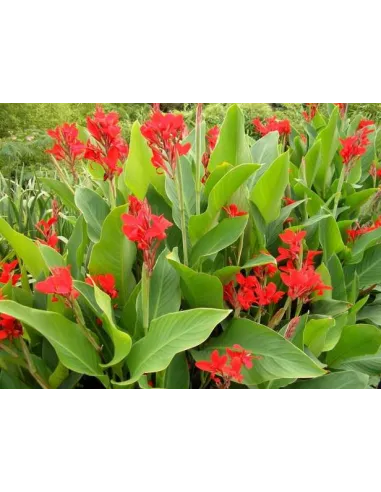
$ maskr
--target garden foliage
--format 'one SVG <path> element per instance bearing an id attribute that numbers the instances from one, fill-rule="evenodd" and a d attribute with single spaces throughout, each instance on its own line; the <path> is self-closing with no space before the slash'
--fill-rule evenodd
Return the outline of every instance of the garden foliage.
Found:
<path id="1" fill-rule="evenodd" d="M 377 126 L 374 121 L 351 115 L 346 103 L 308 103 L 296 126 L 271 114 L 248 120 L 239 105 L 229 105 L 221 127 L 207 125 L 201 103 L 197 107 L 194 124 L 188 126 L 181 114 L 166 113 L 155 103 L 144 121 L 133 123 L 129 143 L 124 139 L 119 115 L 99 106 L 84 126 L 69 122 L 49 131 L 51 164 L 57 178 L 1 179 L 0 215 L 0 388 L 153 388 L 186 389 L 212 388 L 293 389 L 371 388 L 378 385 L 381 373 L 381 221 L 379 181 L 381 177 L 376 150 Z"/>

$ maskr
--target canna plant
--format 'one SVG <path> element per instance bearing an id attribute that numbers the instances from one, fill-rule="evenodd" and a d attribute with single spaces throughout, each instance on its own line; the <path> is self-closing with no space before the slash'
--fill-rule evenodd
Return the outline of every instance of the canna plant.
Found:
<path id="1" fill-rule="evenodd" d="M 187 128 L 182 114 L 163 113 L 156 102 L 147 121 L 133 124 L 130 143 L 123 140 L 118 113 L 106 113 L 100 105 L 84 127 L 69 122 L 48 132 L 53 141 L 49 153 L 56 178 L 46 177 L 27 182 L 1 179 L 0 214 L 0 387 L 59 389 L 83 388 L 132 389 L 281 389 L 366 389 L 378 386 L 381 373 L 381 246 L 380 175 L 376 145 L 377 129 L 373 121 L 349 116 L 348 103 L 305 104 L 303 133 L 294 129 L 289 121 L 272 118 L 252 121 L 256 141 L 244 133 L 248 125 L 238 105 L 231 106 L 221 127 L 207 128 L 203 118 L 203 105 L 198 103 L 194 128 Z"/>

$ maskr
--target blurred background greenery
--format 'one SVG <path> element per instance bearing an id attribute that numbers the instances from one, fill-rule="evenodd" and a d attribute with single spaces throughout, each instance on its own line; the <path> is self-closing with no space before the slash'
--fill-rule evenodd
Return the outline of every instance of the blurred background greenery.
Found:
<path id="1" fill-rule="evenodd" d="M 44 172 L 49 168 L 49 158 L 44 151 L 50 144 L 50 139 L 46 134 L 46 130 L 54 127 L 64 122 L 76 122 L 84 126 L 87 116 L 92 114 L 95 108 L 95 103 L 0 103 L 0 172 L 4 175 L 8 175 L 23 166 L 29 174 Z M 255 118 L 265 118 L 275 114 L 281 118 L 288 118 L 297 129 L 301 129 L 302 119 L 302 103 L 241 103 L 240 105 L 245 115 L 248 134 L 252 134 L 253 128 L 251 121 Z M 132 123 L 136 120 L 144 121 L 147 117 L 151 107 L 151 103 L 102 103 L 106 111 L 114 110 L 119 112 L 124 135 L 128 140 Z M 205 103 L 205 118 L 208 127 L 221 124 L 223 120 L 226 110 L 230 103 Z M 363 116 L 380 121 L 381 117 L 381 103 L 353 103 L 350 107 L 351 112 L 360 112 Z M 167 111 L 171 110 L 183 112 L 187 121 L 191 125 L 195 119 L 195 103 L 161 103 L 163 110 Z"/>

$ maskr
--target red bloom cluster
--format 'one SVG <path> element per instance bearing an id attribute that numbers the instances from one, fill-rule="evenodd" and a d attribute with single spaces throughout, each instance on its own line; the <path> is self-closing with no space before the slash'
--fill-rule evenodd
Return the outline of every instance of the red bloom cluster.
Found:
<path id="1" fill-rule="evenodd" d="M 95 114 L 93 118 L 87 117 L 87 127 L 93 139 L 88 141 L 85 154 L 85 158 L 101 165 L 104 170 L 104 180 L 111 180 L 122 173 L 122 168 L 118 165 L 119 161 L 123 162 L 128 157 L 129 147 L 121 135 L 121 128 L 119 125 L 119 113 L 113 112 L 106 114 L 101 106 L 97 106 Z"/>
<path id="2" fill-rule="evenodd" d="M 115 277 L 111 274 L 104 275 L 98 275 L 92 276 L 86 279 L 86 284 L 93 286 L 95 285 L 108 295 L 111 299 L 115 299 L 119 296 L 119 292 L 117 291 L 116 286 Z"/>
<path id="3" fill-rule="evenodd" d="M 364 235 L 372 232 L 381 228 L 381 215 L 374 223 L 368 226 L 358 227 L 347 231 L 348 236 L 348 240 L 351 242 L 355 242 L 358 238 Z"/>
<path id="4" fill-rule="evenodd" d="M 241 309 L 246 311 L 250 310 L 252 306 L 256 305 L 261 308 L 272 304 L 276 304 L 284 297 L 284 292 L 277 291 L 277 286 L 273 283 L 269 283 L 265 286 L 264 277 L 265 270 L 253 270 L 260 273 L 260 277 L 252 276 L 245 277 L 243 274 L 237 274 L 236 279 L 238 286 L 238 292 L 233 281 L 228 284 L 224 287 L 224 300 L 228 302 L 234 309 Z M 272 267 L 274 266 L 272 264 L 268 273 L 274 274 Z"/>
<path id="5" fill-rule="evenodd" d="M 14 318 L 3 313 L 0 313 L 0 342 L 6 340 L 12 341 L 15 339 L 20 338 L 23 334 L 23 330 L 21 324 Z M 0 301 L 6 300 L 2 293 L 0 289 Z"/>
<path id="6" fill-rule="evenodd" d="M 18 266 L 18 262 L 19 261 L 15 260 L 13 262 L 7 263 L 0 263 L 0 284 L 6 284 L 11 281 L 12 285 L 16 285 L 19 280 L 20 280 L 21 276 L 20 274 L 15 274 L 15 270 L 16 270 Z"/>
<path id="7" fill-rule="evenodd" d="M 225 207 L 223 209 L 227 214 L 230 218 L 233 218 L 247 215 L 247 212 L 241 211 L 238 209 L 237 205 L 233 204 L 229 205 L 231 206 Z"/>
<path id="8" fill-rule="evenodd" d="M 178 157 L 188 154 L 191 147 L 190 142 L 184 145 L 181 143 L 185 137 L 187 132 L 187 128 L 182 115 L 165 114 L 156 109 L 150 118 L 141 128 L 141 133 L 147 141 L 149 146 L 153 152 L 152 163 L 156 169 L 160 169 L 167 173 L 172 178 L 174 178 Z"/>
<path id="9" fill-rule="evenodd" d="M 375 125 L 375 121 L 371 120 L 369 120 L 363 119 L 365 120 L 361 120 L 358 126 L 358 130 L 361 130 L 365 128 L 370 126 L 374 126 Z"/>
<path id="10" fill-rule="evenodd" d="M 256 130 L 260 135 L 265 136 L 270 133 L 277 131 L 281 137 L 288 136 L 292 130 L 290 121 L 286 119 L 284 120 L 278 120 L 276 116 L 274 116 L 266 119 L 265 123 L 262 123 L 259 118 L 253 120 L 253 125 L 255 126 Z"/>
<path id="11" fill-rule="evenodd" d="M 284 197 L 283 200 L 284 201 L 286 206 L 292 205 L 296 203 L 296 201 L 288 197 Z"/>
<path id="12" fill-rule="evenodd" d="M 37 238 L 37 241 L 42 244 L 49 246 L 52 248 L 58 250 L 57 245 L 59 240 L 57 235 L 56 235 L 54 227 L 57 222 L 57 218 L 52 216 L 48 221 L 42 220 L 38 222 L 35 226 L 37 231 L 42 235 L 44 239 Z"/>
<path id="13" fill-rule="evenodd" d="M 334 103 L 334 105 L 338 107 L 340 111 L 341 116 L 342 118 L 345 114 L 346 110 L 346 103 Z"/>
<path id="14" fill-rule="evenodd" d="M 244 379 L 242 372 L 243 368 L 251 369 L 253 366 L 253 360 L 259 358 L 254 356 L 249 352 L 245 351 L 240 345 L 234 345 L 232 349 L 227 349 L 225 355 L 220 356 L 218 349 L 211 354 L 210 360 L 206 361 L 197 362 L 196 367 L 202 371 L 207 372 L 211 374 L 211 378 L 216 384 L 219 389 L 228 389 L 233 381 L 240 383 L 242 383 Z"/>
<path id="15" fill-rule="evenodd" d="M 52 302 L 58 302 L 58 296 L 63 297 L 65 300 L 67 305 L 71 307 L 73 303 L 79 296 L 79 292 L 74 289 L 73 284 L 73 279 L 70 270 L 70 266 L 66 267 L 51 268 L 52 276 L 43 281 L 36 284 L 35 289 L 39 292 L 47 295 L 52 293 L 53 297 Z"/>
<path id="16" fill-rule="evenodd" d="M 339 139 L 343 147 L 340 153 L 344 164 L 347 168 L 348 172 L 352 169 L 357 159 L 364 155 L 366 153 L 368 145 L 370 144 L 369 135 L 375 132 L 367 126 L 364 126 L 358 130 L 354 136 L 349 137 L 345 139 Z"/>
<path id="17" fill-rule="evenodd" d="M 220 129 L 217 125 L 208 131 L 206 135 L 207 145 L 207 149 L 202 158 L 202 162 L 205 172 L 201 182 L 205 183 L 210 175 L 208 168 L 210 160 L 211 155 L 215 148 L 217 144 L 220 133 Z"/>
<path id="18" fill-rule="evenodd" d="M 46 151 L 46 152 L 54 156 L 57 161 L 65 161 L 74 177 L 76 177 L 77 173 L 75 168 L 78 161 L 83 158 L 86 148 L 86 147 L 78 138 L 79 133 L 75 124 L 71 125 L 66 123 L 61 126 L 59 126 L 54 130 L 50 130 L 46 133 L 55 140 L 54 147 Z"/>
<path id="19" fill-rule="evenodd" d="M 318 109 L 320 103 L 306 103 L 307 109 L 307 111 L 304 111 L 302 114 L 306 122 L 310 123 L 315 117 L 317 113 Z"/>
<path id="20" fill-rule="evenodd" d="M 157 251 L 161 242 L 167 238 L 166 230 L 172 226 L 173 224 L 165 219 L 164 216 L 159 216 L 153 215 L 150 206 L 146 200 L 140 202 L 136 197 L 130 196 L 129 201 L 129 214 L 123 214 L 122 219 L 124 224 L 123 231 L 129 240 L 137 243 L 139 249 L 143 251 L 144 262 L 151 275 L 155 264 Z"/>
<path id="21" fill-rule="evenodd" d="M 320 275 L 315 271 L 314 262 L 315 257 L 323 253 L 319 251 L 309 251 L 305 260 L 303 262 L 303 241 L 306 236 L 306 232 L 295 233 L 289 229 L 284 234 L 280 235 L 281 239 L 289 248 L 279 248 L 280 256 L 276 259 L 279 261 L 287 260 L 286 266 L 279 268 L 282 272 L 281 277 L 282 281 L 288 288 L 288 296 L 293 300 L 300 300 L 304 303 L 310 302 L 312 294 L 322 296 L 325 290 L 332 290 L 332 288 L 324 284 Z"/>

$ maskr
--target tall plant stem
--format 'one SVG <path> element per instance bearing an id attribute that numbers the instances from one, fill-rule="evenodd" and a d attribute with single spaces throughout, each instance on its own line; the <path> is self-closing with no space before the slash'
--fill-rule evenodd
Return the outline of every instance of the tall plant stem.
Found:
<path id="1" fill-rule="evenodd" d="M 150 313 L 150 288 L 151 278 L 150 273 L 146 265 L 144 263 L 142 274 L 142 302 L 143 320 L 143 324 L 144 334 L 147 335 L 149 329 Z"/>
<path id="2" fill-rule="evenodd" d="M 55 156 L 51 156 L 51 159 L 58 174 L 63 182 L 64 183 L 65 183 L 73 194 L 74 194 L 74 190 L 71 186 L 69 182 L 67 180 L 63 172 L 58 163 L 54 157 Z"/>
<path id="3" fill-rule="evenodd" d="M 30 355 L 29 350 L 24 340 L 21 338 L 20 340 L 22 351 L 24 355 L 28 370 L 32 376 L 40 386 L 44 389 L 50 389 L 49 385 L 48 385 L 38 373 L 36 368 Z"/>
<path id="4" fill-rule="evenodd" d="M 333 215 L 336 220 L 337 217 L 338 207 L 342 194 L 342 190 L 344 185 L 346 173 L 346 169 L 344 165 L 340 176 L 338 187 L 334 203 Z"/>
<path id="5" fill-rule="evenodd" d="M 238 253 L 237 262 L 237 266 L 240 266 L 243 250 L 244 245 L 245 231 L 241 236 L 240 241 L 239 239 Z"/>
<path id="6" fill-rule="evenodd" d="M 196 176 L 196 215 L 200 215 L 201 211 L 201 177 L 202 157 L 201 153 L 202 139 L 202 103 L 198 103 L 196 119 L 195 136 L 196 141 L 195 142 L 196 151 L 195 152 Z"/>
<path id="7" fill-rule="evenodd" d="M 180 216 L 182 237 L 183 245 L 184 265 L 188 266 L 189 261 L 188 260 L 188 247 L 187 232 L 185 210 L 184 191 L 183 186 L 182 171 L 180 159 L 178 159 L 176 169 L 176 174 L 175 179 L 178 197 L 179 205 Z"/>
<path id="8" fill-rule="evenodd" d="M 109 181 L 110 189 L 110 195 L 111 209 L 115 209 L 116 207 L 116 184 L 114 179 L 110 179 Z"/>
<path id="9" fill-rule="evenodd" d="M 85 323 L 82 313 L 82 312 L 78 303 L 75 299 L 72 304 L 73 309 L 74 313 L 77 323 L 80 327 L 81 328 L 83 333 L 91 344 L 95 349 L 96 351 L 100 353 L 102 349 L 96 341 L 86 326 Z"/>

